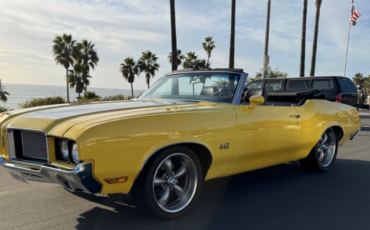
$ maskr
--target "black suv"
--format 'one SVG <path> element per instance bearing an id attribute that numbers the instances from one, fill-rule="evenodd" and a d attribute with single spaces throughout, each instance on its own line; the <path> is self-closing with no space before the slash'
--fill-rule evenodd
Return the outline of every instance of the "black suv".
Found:
<path id="1" fill-rule="evenodd" d="M 281 78 L 269 79 L 257 80 L 250 83 L 246 85 L 246 89 L 251 89 L 266 88 L 268 92 L 271 92 L 271 94 L 282 92 L 303 92 L 313 90 L 320 90 L 327 100 L 339 103 L 342 103 L 356 107 L 358 107 L 358 91 L 351 79 L 344 77 L 304 77 L 300 78 Z"/>

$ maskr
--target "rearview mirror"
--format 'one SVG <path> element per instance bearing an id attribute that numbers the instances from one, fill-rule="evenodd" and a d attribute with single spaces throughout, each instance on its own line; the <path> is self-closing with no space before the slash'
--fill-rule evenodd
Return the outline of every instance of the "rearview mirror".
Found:
<path id="1" fill-rule="evenodd" d="M 262 96 L 253 96 L 249 98 L 250 104 L 249 109 L 255 109 L 257 105 L 260 105 L 265 103 L 265 98 Z"/>
<path id="2" fill-rule="evenodd" d="M 199 78 L 196 79 L 191 81 L 190 84 L 194 84 L 192 85 L 196 84 L 201 83 L 201 79 Z"/>

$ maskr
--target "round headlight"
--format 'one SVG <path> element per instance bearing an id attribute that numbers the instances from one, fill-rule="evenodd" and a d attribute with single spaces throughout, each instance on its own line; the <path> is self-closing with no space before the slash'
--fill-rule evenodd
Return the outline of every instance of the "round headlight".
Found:
<path id="1" fill-rule="evenodd" d="M 72 146 L 72 158 L 75 163 L 79 163 L 79 160 L 78 147 L 76 143 L 75 142 Z"/>
<path id="2" fill-rule="evenodd" d="M 60 148 L 61 154 L 64 160 L 68 160 L 69 152 L 68 148 L 68 144 L 66 140 L 64 140 L 60 142 Z"/>

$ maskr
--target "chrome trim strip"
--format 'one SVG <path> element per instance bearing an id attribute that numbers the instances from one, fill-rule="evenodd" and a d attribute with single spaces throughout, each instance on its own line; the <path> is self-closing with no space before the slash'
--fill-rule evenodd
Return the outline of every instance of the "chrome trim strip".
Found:
<path id="1" fill-rule="evenodd" d="M 245 72 L 241 72 L 229 70 L 205 70 L 201 71 L 187 70 L 183 70 L 185 71 L 172 72 L 168 73 L 163 76 L 164 77 L 172 75 L 175 75 L 187 73 L 231 73 L 240 75 L 245 74 L 246 74 Z"/>
<path id="2" fill-rule="evenodd" d="M 361 130 L 361 125 L 360 128 L 350 139 L 351 142 L 358 134 L 359 134 Z"/>
<path id="3" fill-rule="evenodd" d="M 6 133 L 7 137 L 7 147 L 8 153 L 10 160 L 16 159 L 15 148 L 14 140 L 14 136 L 13 132 L 9 132 L 8 129 Z"/>
<path id="4" fill-rule="evenodd" d="M 100 193 L 102 187 L 100 183 L 94 179 L 92 171 L 92 163 L 82 163 L 78 164 L 74 170 L 69 171 L 44 165 L 39 168 L 41 169 L 34 169 L 26 166 L 18 165 L 6 162 L 5 159 L 0 157 L 0 164 L 6 168 L 10 171 L 14 171 L 19 173 L 28 180 L 33 181 L 46 182 L 59 184 L 68 190 L 72 192 L 79 191 L 83 191 L 91 193 Z"/>
<path id="5" fill-rule="evenodd" d="M 27 131 L 32 132 L 36 132 L 43 133 L 45 137 L 46 142 L 47 154 L 47 160 L 46 158 L 47 164 L 50 162 L 49 157 L 49 150 L 48 137 L 46 133 L 42 130 L 27 128 L 19 128 L 13 127 L 9 128 L 10 123 L 7 128 L 7 136 L 9 136 L 9 132 L 13 130 Z M 20 160 L 16 158 L 10 158 L 10 161 L 15 162 L 25 163 L 30 164 L 37 166 L 43 165 L 43 163 L 38 163 L 33 161 L 21 160 Z M 9 137 L 7 137 L 8 145 L 8 153 L 9 151 Z M 13 144 L 14 146 L 14 143 Z M 23 146 L 23 143 L 22 144 Z"/>

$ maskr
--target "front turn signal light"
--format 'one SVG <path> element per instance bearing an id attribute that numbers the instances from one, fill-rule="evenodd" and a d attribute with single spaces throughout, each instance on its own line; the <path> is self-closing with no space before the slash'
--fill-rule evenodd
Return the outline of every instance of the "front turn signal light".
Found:
<path id="1" fill-rule="evenodd" d="M 127 182 L 128 178 L 129 177 L 119 177 L 117 178 L 110 178 L 104 179 L 106 182 L 110 184 L 121 183 Z"/>

